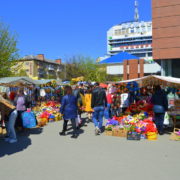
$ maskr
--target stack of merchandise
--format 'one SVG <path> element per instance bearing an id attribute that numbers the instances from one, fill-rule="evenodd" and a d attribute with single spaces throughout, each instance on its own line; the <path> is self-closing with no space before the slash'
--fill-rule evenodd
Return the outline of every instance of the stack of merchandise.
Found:
<path id="1" fill-rule="evenodd" d="M 114 117 L 111 119 L 107 121 L 105 129 L 106 131 L 105 130 L 106 135 L 109 135 L 123 137 L 127 137 L 128 140 L 138 140 L 142 139 L 155 140 L 157 139 L 157 130 L 156 126 L 153 121 L 153 118 L 146 113 L 139 113 L 141 114 L 130 115 L 126 115 L 119 117 Z"/>
<path id="2" fill-rule="evenodd" d="M 153 111 L 152 108 L 153 110 L 153 105 L 150 103 L 146 103 L 148 102 L 141 100 L 143 101 L 138 101 L 137 103 L 131 104 L 127 110 L 126 111 L 127 114 L 138 114 L 143 112 L 144 113 L 151 117 L 153 117 L 154 113 L 153 115 Z"/>
<path id="3" fill-rule="evenodd" d="M 43 126 L 47 124 L 49 122 L 58 121 L 62 119 L 62 117 L 60 113 L 60 103 L 54 101 L 51 101 L 43 103 L 39 106 L 37 106 L 33 108 L 33 111 L 36 116 L 38 123 L 39 126 Z"/>

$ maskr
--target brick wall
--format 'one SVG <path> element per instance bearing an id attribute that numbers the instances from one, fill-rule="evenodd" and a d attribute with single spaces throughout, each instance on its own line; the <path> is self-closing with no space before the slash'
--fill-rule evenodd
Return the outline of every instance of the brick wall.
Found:
<path id="1" fill-rule="evenodd" d="M 180 58 L 180 0 L 152 0 L 152 10 L 153 38 L 153 58 L 156 59 L 176 59 Z"/>
<path id="2" fill-rule="evenodd" d="M 123 64 L 124 68 L 123 77 L 124 80 L 133 79 L 141 77 L 145 76 L 144 75 L 144 60 L 142 59 L 140 60 L 134 59 L 132 60 L 124 60 Z"/>

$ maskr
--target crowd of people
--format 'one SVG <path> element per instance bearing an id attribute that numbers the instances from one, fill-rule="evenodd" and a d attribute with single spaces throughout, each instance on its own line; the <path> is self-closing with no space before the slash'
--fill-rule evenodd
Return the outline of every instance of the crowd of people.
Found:
<path id="1" fill-rule="evenodd" d="M 163 91 L 159 85 L 154 87 L 154 89 L 147 91 L 143 87 L 141 90 L 141 94 L 135 97 L 134 93 L 130 92 L 126 87 L 121 91 L 110 83 L 106 88 L 99 87 L 99 83 L 96 83 L 92 86 L 86 86 L 85 89 L 82 83 L 80 86 L 74 85 L 72 89 L 70 85 L 65 87 L 65 95 L 62 99 L 61 108 L 61 112 L 64 118 L 64 122 L 63 129 L 60 135 L 66 135 L 67 125 L 68 120 L 71 120 L 73 128 L 73 138 L 78 138 L 78 129 L 82 122 L 81 116 L 82 112 L 86 112 L 88 116 L 89 120 L 93 121 L 95 129 L 95 135 L 100 135 L 103 131 L 103 119 L 110 119 L 114 116 L 120 116 L 126 113 L 127 108 L 133 103 L 137 101 L 141 100 L 148 103 L 152 103 L 154 106 L 153 110 L 154 112 L 154 121 L 157 127 L 159 134 L 162 135 L 163 133 L 163 125 L 165 113 L 168 109 L 168 102 L 167 95 L 164 90 Z"/>
<path id="2" fill-rule="evenodd" d="M 150 102 L 154 105 L 153 112 L 154 110 L 154 120 L 158 130 L 159 134 L 163 134 L 163 124 L 165 112 L 168 110 L 168 105 L 167 94 L 162 90 L 160 86 L 156 86 L 153 90 L 147 92 L 146 90 L 142 88 L 140 96 L 135 96 L 128 88 L 124 88 L 120 90 L 114 85 L 110 84 L 105 88 L 100 87 L 100 85 L 97 81 L 94 85 L 91 84 L 87 85 L 82 84 L 70 86 L 70 85 L 65 86 L 63 96 L 61 99 L 61 104 L 60 111 L 64 119 L 62 131 L 59 133 L 61 136 L 65 136 L 67 132 L 68 121 L 71 121 L 72 126 L 73 130 L 72 138 L 77 138 L 79 135 L 79 130 L 82 125 L 86 125 L 86 122 L 83 122 L 82 113 L 87 113 L 88 121 L 92 121 L 94 124 L 95 130 L 95 135 L 100 135 L 103 131 L 103 120 L 112 118 L 114 116 L 119 116 L 125 113 L 130 104 L 141 99 L 141 100 L 145 101 Z M 22 113 L 28 109 L 30 103 L 29 101 L 24 93 L 24 89 L 20 88 L 17 93 L 13 101 L 10 100 L 6 93 L 2 94 L 0 101 L 1 113 L 1 120 L 6 122 L 7 132 L 7 136 L 4 140 L 10 143 L 14 143 L 17 142 L 15 127 L 23 127 L 22 122 Z"/>

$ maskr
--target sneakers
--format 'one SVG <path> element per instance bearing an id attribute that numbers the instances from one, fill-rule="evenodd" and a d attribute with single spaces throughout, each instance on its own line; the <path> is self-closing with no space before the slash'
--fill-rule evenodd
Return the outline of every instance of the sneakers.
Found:
<path id="1" fill-rule="evenodd" d="M 58 134 L 61 136 L 65 136 L 66 135 L 64 131 L 63 131 Z"/>
<path id="2" fill-rule="evenodd" d="M 101 132 L 99 128 L 97 126 L 95 129 L 95 135 L 100 135 Z"/>
<path id="3" fill-rule="evenodd" d="M 11 139 L 10 138 L 9 143 L 16 143 L 17 141 L 17 139 Z"/>
<path id="4" fill-rule="evenodd" d="M 77 134 L 74 134 L 70 137 L 75 139 L 79 136 Z"/>

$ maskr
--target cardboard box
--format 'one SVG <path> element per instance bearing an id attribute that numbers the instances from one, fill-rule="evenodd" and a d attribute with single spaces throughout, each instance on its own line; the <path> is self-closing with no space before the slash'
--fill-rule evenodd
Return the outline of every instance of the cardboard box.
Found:
<path id="1" fill-rule="evenodd" d="M 127 130 L 123 129 L 119 129 L 119 133 L 118 136 L 121 137 L 127 137 Z"/>
<path id="2" fill-rule="evenodd" d="M 105 131 L 105 135 L 110 136 L 114 135 L 113 134 L 113 132 L 111 131 Z"/>
<path id="3" fill-rule="evenodd" d="M 113 136 L 120 137 L 127 137 L 127 130 L 123 129 L 113 129 L 112 134 Z"/>

